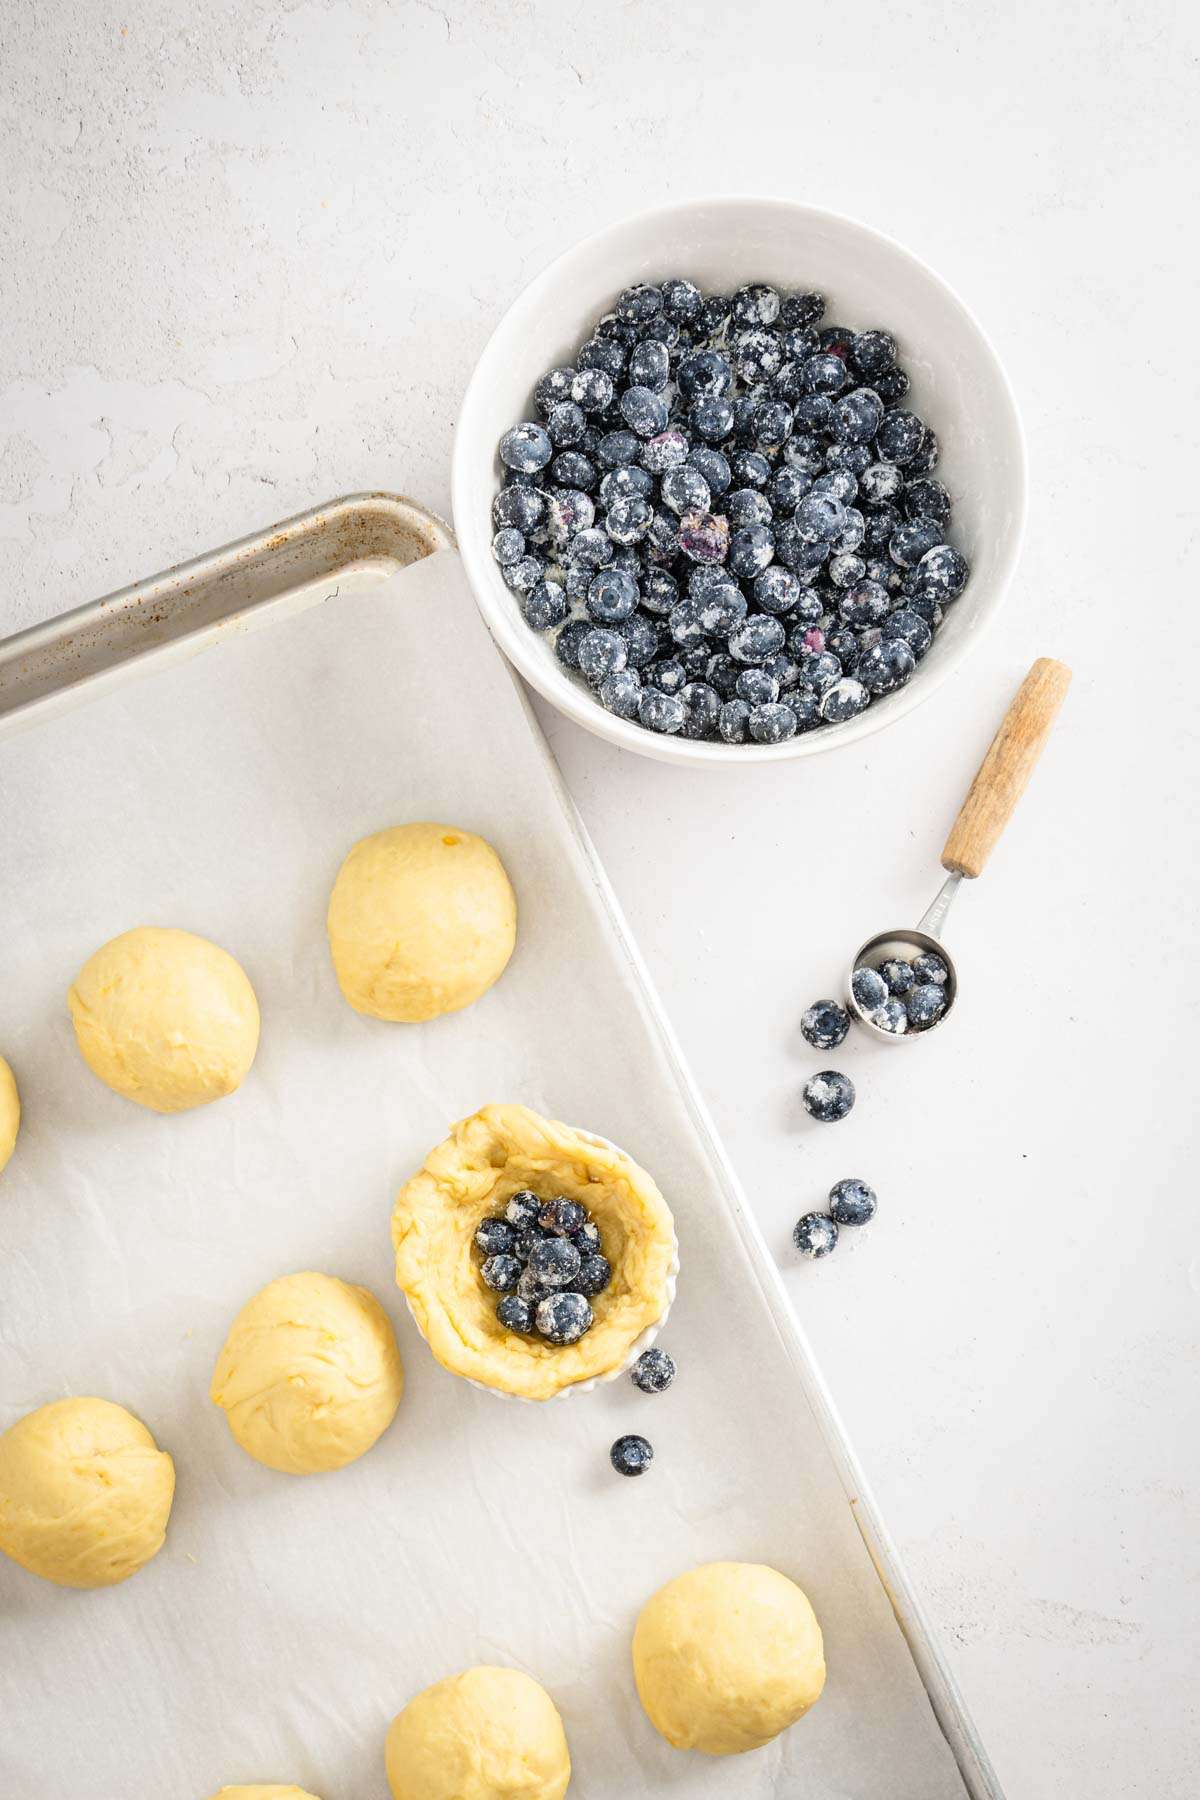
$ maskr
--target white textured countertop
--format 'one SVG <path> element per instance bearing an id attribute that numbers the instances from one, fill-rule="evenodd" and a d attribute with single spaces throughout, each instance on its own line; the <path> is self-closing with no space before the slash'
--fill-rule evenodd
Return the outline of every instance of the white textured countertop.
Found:
<path id="1" fill-rule="evenodd" d="M 32 8 L 9 24 L 0 112 L 0 632 L 7 632 L 333 495 L 371 486 L 408 492 L 445 512 L 455 402 L 498 312 L 549 255 L 625 211 L 710 191 L 771 191 L 847 211 L 890 231 L 934 265 L 979 312 L 1014 380 L 1030 440 L 1033 503 L 1026 554 L 1000 623 L 956 680 L 916 715 L 852 751 L 746 775 L 677 771 L 614 751 L 542 710 L 543 723 L 766 1231 L 882 1506 L 937 1624 L 1010 1800 L 1184 1800 L 1200 1788 L 1196 1702 L 1199 1274 L 1193 1105 L 1198 641 L 1192 559 L 1196 459 L 1195 35 L 1167 0 L 1076 9 L 1015 5 L 810 8 L 661 4 L 233 4 L 132 0 L 120 13 Z M 859 1108 L 835 1133 L 803 1124 L 797 1087 L 813 1064 L 796 1023 L 867 930 L 919 914 L 937 882 L 937 852 L 959 796 L 1017 679 L 1040 652 L 1071 661 L 1077 677 L 1057 735 L 993 867 L 960 899 L 950 931 L 964 983 L 956 1023 L 923 1047 L 837 1053 L 860 1085 Z M 879 1220 L 827 1263 L 799 1266 L 788 1229 L 841 1174 L 878 1186 Z"/>

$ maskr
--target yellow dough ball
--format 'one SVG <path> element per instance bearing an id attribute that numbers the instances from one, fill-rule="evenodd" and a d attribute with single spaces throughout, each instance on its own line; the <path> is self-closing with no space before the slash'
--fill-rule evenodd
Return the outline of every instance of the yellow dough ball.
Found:
<path id="1" fill-rule="evenodd" d="M 327 924 L 334 968 L 344 996 L 355 1011 L 392 1022 L 423 1022 L 466 1007 L 481 997 L 503 973 L 515 946 L 516 900 L 503 865 L 491 845 L 469 832 L 436 823 L 415 823 L 387 829 L 356 843 L 341 866 L 329 902 Z"/>
<path id="2" fill-rule="evenodd" d="M 726 1755 L 757 1749 L 796 1721 L 819 1699 L 825 1680 L 822 1633 L 803 1590 L 781 1573 L 764 1565 L 722 1562 L 699 1566 L 670 1581 L 651 1598 L 639 1616 L 633 1639 L 633 1665 L 639 1696 L 651 1722 L 673 1747 Z"/>
<path id="3" fill-rule="evenodd" d="M 318 1800 L 316 1797 L 294 1785 L 262 1784 L 223 1786 L 215 1795 L 211 1796 L 211 1800 Z"/>
<path id="4" fill-rule="evenodd" d="M 567 1744 L 560 1716 L 544 1689 L 529 1676 L 510 1668 L 480 1666 L 437 1683 L 416 1696 L 393 1720 L 386 1741 L 386 1769 L 393 1800 L 560 1800 L 568 1788 L 571 1770 Z"/>
<path id="5" fill-rule="evenodd" d="M 141 1569 L 162 1547 L 173 1497 L 175 1476 L 171 1456 L 158 1449 L 149 1430 L 123 1407 L 102 1398 L 78 1397 L 56 1401 L 24 1416 L 0 1437 L 0 1550 L 30 1572 L 63 1586 L 93 1589 L 121 1582 Z"/>
<path id="6" fill-rule="evenodd" d="M 10 1067 L 4 1058 L 0 1055 L 0 1172 L 6 1166 L 14 1149 L 20 1123 L 20 1101 L 16 1083 Z"/>
<path id="7" fill-rule="evenodd" d="M 233 1323 L 216 1365 L 209 1396 L 225 1413 L 234 1440 L 257 1461 L 284 1473 L 303 1474 L 336 1470 L 366 1453 L 392 1421 L 402 1394 L 403 1371 L 392 1324 L 371 1292 L 322 1273 L 305 1272 L 282 1277 L 268 1284 L 245 1305 Z"/>
<path id="8" fill-rule="evenodd" d="M 226 1096 L 239 1086 L 254 1060 L 259 1034 L 259 1010 L 251 984 L 235 958 L 206 939 L 176 928 L 138 927 L 109 941 L 86 962 L 69 991 L 68 1000 L 79 1049 L 91 1070 L 117 1093 L 161 1114 L 182 1111 Z"/>

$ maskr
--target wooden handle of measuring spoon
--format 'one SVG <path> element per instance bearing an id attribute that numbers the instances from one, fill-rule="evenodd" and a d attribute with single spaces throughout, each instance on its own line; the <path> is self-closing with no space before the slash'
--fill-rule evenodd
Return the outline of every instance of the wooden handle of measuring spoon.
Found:
<path id="1" fill-rule="evenodd" d="M 1027 785 L 1070 685 L 1071 671 L 1063 662 L 1041 657 L 1033 665 L 1014 698 L 986 754 L 948 836 L 940 861 L 946 870 L 972 879 L 980 875 Z"/>

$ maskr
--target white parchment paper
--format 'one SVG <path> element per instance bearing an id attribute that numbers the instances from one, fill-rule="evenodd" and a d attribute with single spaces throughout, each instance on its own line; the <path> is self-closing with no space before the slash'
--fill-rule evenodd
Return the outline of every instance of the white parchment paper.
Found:
<path id="1" fill-rule="evenodd" d="M 14 1800 L 202 1800 L 224 1782 L 293 1781 L 327 1800 L 387 1800 L 381 1749 L 388 1719 L 420 1687 L 475 1662 L 513 1663 L 544 1681 L 565 1717 L 580 1800 L 723 1796 L 723 1800 L 947 1800 L 964 1792 L 753 1272 L 514 685 L 478 621 L 454 556 L 445 552 L 397 578 L 219 646 L 27 733 L 0 749 L 0 1047 L 16 1068 L 26 1111 L 18 1152 L 0 1182 L 0 1429 L 34 1406 L 68 1393 L 98 1393 L 130 1406 L 176 1459 L 178 1493 L 164 1552 L 123 1587 L 90 1594 L 55 1589 L 0 1558 L 0 1796 Z M 511 1099 L 605 1134 L 653 1171 L 674 1209 L 682 1248 L 679 1298 L 664 1338 L 681 1371 L 666 1396 L 642 1397 L 626 1380 L 543 1408 L 505 1403 L 445 1374 L 431 1359 L 393 1287 L 388 1224 L 392 1193 L 454 1120 L 487 1101 Z M 469 1011 L 419 1028 L 363 1021 L 340 1000 L 326 951 L 324 909 L 339 859 L 360 834 L 414 817 L 478 829 L 498 847 L 519 892 L 519 948 L 501 984 Z M 824 1624 L 830 1681 L 809 1718 L 758 1754 L 717 1761 L 668 1749 L 642 1716 L 628 1653 L 636 1611 L 662 1580 L 715 1557 L 767 1561 L 801 1581 Z M 397 1421 L 368 1457 L 340 1473 L 296 1480 L 261 1468 L 236 1449 L 206 1387 L 232 1314 L 267 1279 L 310 1266 L 370 1285 L 393 1314 L 408 1381 Z M 193 1113 L 160 1119 L 109 1094 L 77 1057 L 63 997 L 71 976 L 94 947 L 134 923 L 178 924 L 216 939 L 241 959 L 260 997 L 264 1029 L 255 1068 L 237 1095 Z M 607 1447 L 629 1429 L 650 1435 L 658 1457 L 638 1482 L 611 1473 Z"/>

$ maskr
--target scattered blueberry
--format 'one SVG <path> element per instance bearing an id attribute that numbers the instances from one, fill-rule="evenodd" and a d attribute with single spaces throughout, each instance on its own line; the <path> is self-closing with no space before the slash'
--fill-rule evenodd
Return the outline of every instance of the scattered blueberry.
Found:
<path id="1" fill-rule="evenodd" d="M 676 1375 L 676 1364 L 669 1354 L 657 1347 L 651 1347 L 642 1353 L 633 1365 L 630 1372 L 632 1382 L 642 1391 L 649 1394 L 659 1394 L 670 1386 Z"/>
<path id="2" fill-rule="evenodd" d="M 857 1226 L 865 1224 L 874 1216 L 877 1209 L 877 1198 L 873 1189 L 866 1183 L 856 1178 L 847 1178 L 836 1182 L 829 1192 L 829 1215 L 840 1226 Z"/>
<path id="3" fill-rule="evenodd" d="M 806 1111 L 815 1119 L 822 1122 L 836 1122 L 846 1117 L 854 1105 L 855 1097 L 854 1085 L 847 1076 L 837 1071 L 827 1070 L 812 1076 L 805 1084 L 802 1097 Z"/>
<path id="4" fill-rule="evenodd" d="M 793 1241 L 801 1254 L 813 1259 L 818 1259 L 830 1254 L 836 1246 L 838 1239 L 838 1226 L 828 1214 L 812 1212 L 800 1217 L 793 1229 Z"/>
<path id="5" fill-rule="evenodd" d="M 626 1476 L 641 1476 L 653 1460 L 654 1451 L 648 1440 L 636 1433 L 620 1437 L 611 1447 L 610 1458 L 613 1468 L 620 1474 Z"/>
<path id="6" fill-rule="evenodd" d="M 801 1020 L 801 1031 L 806 1041 L 814 1047 L 822 1050 L 835 1048 L 843 1042 L 848 1032 L 850 1023 L 849 1014 L 834 1000 L 818 1000 L 805 1011 Z"/>

